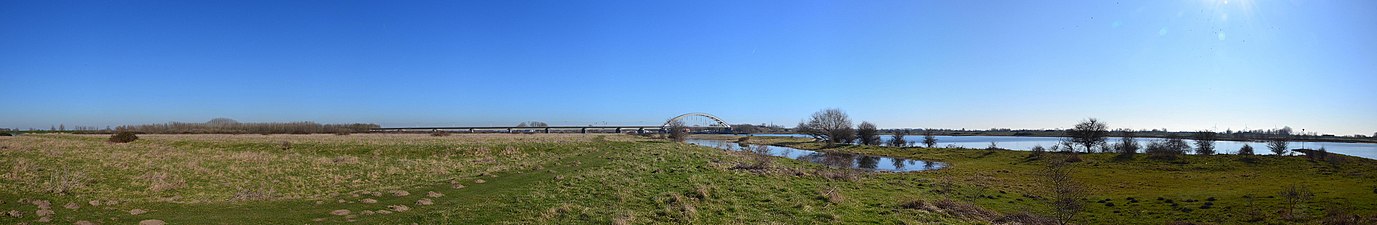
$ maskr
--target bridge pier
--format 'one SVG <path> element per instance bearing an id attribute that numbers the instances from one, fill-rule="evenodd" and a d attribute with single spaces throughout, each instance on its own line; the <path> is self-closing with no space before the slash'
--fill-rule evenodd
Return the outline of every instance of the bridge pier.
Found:
<path id="1" fill-rule="evenodd" d="M 615 128 L 615 132 L 617 133 L 621 133 L 622 128 L 618 127 L 620 128 Z"/>
<path id="2" fill-rule="evenodd" d="M 507 133 L 513 133 L 512 130 L 513 132 L 512 128 L 507 128 L 506 131 L 507 129 Z"/>
<path id="3" fill-rule="evenodd" d="M 472 128 L 471 128 L 469 129 L 468 130 L 469 133 L 473 133 L 476 131 Z"/>
<path id="4" fill-rule="evenodd" d="M 587 132 L 587 128 L 581 128 L 581 133 L 582 133 L 586 134 Z"/>
<path id="5" fill-rule="evenodd" d="M 638 128 L 637 130 L 637 134 L 644 134 L 644 128 Z"/>
<path id="6" fill-rule="evenodd" d="M 550 133 L 550 128 L 546 127 L 548 128 L 544 128 L 544 133 L 546 133 L 546 134 Z"/>

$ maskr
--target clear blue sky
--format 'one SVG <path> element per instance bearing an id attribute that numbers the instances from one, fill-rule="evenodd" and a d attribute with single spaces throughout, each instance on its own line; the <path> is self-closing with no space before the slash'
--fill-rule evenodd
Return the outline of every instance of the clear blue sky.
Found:
<path id="1" fill-rule="evenodd" d="M 1290 127 L 1325 133 L 1371 135 L 1377 128 L 1377 23 L 1377 1 L 1058 1 L 1054 3 L 1023 1 L 432 1 L 36 1 L 2 0 L 0 12 L 0 127 L 45 128 L 55 124 L 95 126 L 176 121 L 198 122 L 221 116 L 246 121 L 372 122 L 388 126 L 455 125 L 507 125 L 534 119 L 555 125 L 614 124 L 654 124 L 680 113 L 706 111 L 736 123 L 776 123 L 790 126 L 820 108 L 837 107 L 882 127 L 989 128 L 1061 128 L 1087 117 L 1099 117 L 1117 128 L 1191 130 Z"/>

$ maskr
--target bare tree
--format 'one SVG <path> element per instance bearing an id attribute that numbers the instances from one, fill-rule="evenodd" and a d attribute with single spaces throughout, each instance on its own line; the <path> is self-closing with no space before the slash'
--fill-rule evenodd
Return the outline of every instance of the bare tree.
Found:
<path id="1" fill-rule="evenodd" d="M 686 127 L 682 121 L 675 120 L 668 123 L 668 127 L 667 125 L 665 129 L 669 129 L 669 139 L 676 141 L 684 141 L 689 134 Z"/>
<path id="2" fill-rule="evenodd" d="M 1288 187 L 1279 193 L 1283 200 L 1286 208 L 1282 217 L 1286 219 L 1296 219 L 1295 209 L 1302 203 L 1309 201 L 1314 195 L 1307 187 L 1298 185 L 1293 185 Z"/>
<path id="3" fill-rule="evenodd" d="M 905 147 L 908 142 L 904 141 L 904 136 L 908 134 L 907 130 L 895 129 L 891 134 L 891 139 L 888 144 L 889 145 L 895 147 Z"/>
<path id="4" fill-rule="evenodd" d="M 515 127 L 526 127 L 530 126 L 527 124 L 529 123 L 523 122 L 519 124 Z"/>
<path id="5" fill-rule="evenodd" d="M 863 121 L 858 127 L 857 131 L 857 135 L 859 138 L 859 144 L 864 145 L 879 145 L 881 141 L 879 135 L 877 126 L 867 121 Z"/>
<path id="6" fill-rule="evenodd" d="M 1278 137 L 1270 139 L 1267 143 L 1269 148 L 1274 154 L 1279 155 L 1286 155 L 1290 152 L 1288 147 L 1289 141 L 1284 137 Z"/>
<path id="7" fill-rule="evenodd" d="M 810 136 L 816 141 L 822 141 L 825 137 L 825 133 L 820 130 L 810 127 L 807 122 L 800 122 L 795 128 L 795 132 L 801 134 L 805 134 Z"/>
<path id="8" fill-rule="evenodd" d="M 855 130 L 852 126 L 852 122 L 847 114 L 841 110 L 836 108 L 827 108 L 814 113 L 808 122 L 806 127 L 817 130 L 821 137 L 830 144 L 839 143 L 850 143 L 855 137 Z"/>
<path id="9" fill-rule="evenodd" d="M 1107 124 L 1099 121 L 1095 118 L 1089 118 L 1075 125 L 1072 129 L 1068 130 L 1067 133 L 1071 138 L 1073 142 L 1085 147 L 1087 153 L 1093 152 L 1093 148 L 1100 145 L 1105 142 L 1105 138 L 1108 132 L 1107 129 Z"/>
<path id="10" fill-rule="evenodd" d="M 1214 146 L 1217 136 L 1215 132 L 1209 131 L 1203 131 L 1195 133 L 1194 137 L 1196 144 L 1196 153 L 1200 155 L 1212 155 L 1216 153 Z"/>
<path id="11" fill-rule="evenodd" d="M 935 137 L 934 133 L 930 130 L 925 130 L 923 143 L 928 148 L 934 148 L 937 144 L 937 140 Z"/>
<path id="12" fill-rule="evenodd" d="M 1070 165 L 1064 160 L 1049 160 L 1044 172 L 1046 185 L 1050 190 L 1051 195 L 1050 203 L 1053 209 L 1053 217 L 1060 224 L 1070 224 L 1074 219 L 1084 208 L 1084 203 L 1080 200 L 1086 196 L 1086 192 L 1082 184 L 1072 178 Z"/>

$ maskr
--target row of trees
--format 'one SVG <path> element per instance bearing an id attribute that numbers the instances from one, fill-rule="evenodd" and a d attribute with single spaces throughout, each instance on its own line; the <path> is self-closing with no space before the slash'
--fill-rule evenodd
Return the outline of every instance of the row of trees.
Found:
<path id="1" fill-rule="evenodd" d="M 887 143 L 883 143 L 877 125 L 867 121 L 863 121 L 857 126 L 853 128 L 853 122 L 845 112 L 836 108 L 827 108 L 814 113 L 807 119 L 799 123 L 795 129 L 798 133 L 812 136 L 816 140 L 826 141 L 829 145 L 853 143 L 864 145 L 880 145 L 884 144 L 897 147 L 911 146 L 917 144 L 912 142 L 906 142 L 903 137 L 907 134 L 907 130 L 896 130 L 891 133 L 891 138 Z M 923 144 L 930 148 L 937 144 L 937 140 L 931 131 L 926 131 L 924 135 Z"/>
<path id="2" fill-rule="evenodd" d="M 139 133 L 184 134 L 299 134 L 324 133 L 343 133 L 366 132 L 381 126 L 375 124 L 356 123 L 352 124 L 323 124 L 312 122 L 259 123 L 243 123 L 225 118 L 219 118 L 203 123 L 195 123 L 175 122 L 159 124 L 129 125 L 115 127 L 115 131 L 127 131 Z"/>
<path id="3" fill-rule="evenodd" d="M 1116 152 L 1124 156 L 1132 156 L 1142 149 L 1153 158 L 1170 158 L 1187 153 L 1193 148 L 1181 137 L 1172 135 L 1160 140 L 1150 141 L 1145 148 L 1137 142 L 1134 133 L 1126 130 L 1116 130 L 1122 138 L 1119 143 L 1109 144 L 1105 141 L 1110 133 L 1107 124 L 1094 118 L 1090 118 L 1080 122 L 1067 132 L 1069 137 L 1061 144 L 1065 151 L 1075 152 L 1082 149 L 1085 153 L 1102 152 Z M 1195 153 L 1201 155 L 1212 155 L 1217 153 L 1214 142 L 1218 141 L 1218 133 L 1210 131 L 1201 131 L 1194 133 L 1191 137 L 1195 143 Z M 1279 155 L 1285 155 L 1289 153 L 1288 145 L 1289 141 L 1284 135 L 1268 139 L 1267 144 L 1273 153 Z M 1241 155 L 1253 155 L 1253 148 L 1246 144 L 1237 152 Z"/>

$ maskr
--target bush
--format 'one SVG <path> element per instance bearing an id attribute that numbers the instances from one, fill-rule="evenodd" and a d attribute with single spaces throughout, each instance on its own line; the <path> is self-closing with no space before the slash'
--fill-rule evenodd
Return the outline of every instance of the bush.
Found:
<path id="1" fill-rule="evenodd" d="M 1030 154 L 1025 158 L 1031 159 L 1035 159 L 1040 158 L 1043 154 L 1047 152 L 1046 148 L 1040 145 L 1035 145 L 1031 150 Z"/>
<path id="2" fill-rule="evenodd" d="M 115 143 L 127 143 L 132 142 L 138 139 L 138 138 L 134 132 L 126 131 L 120 131 L 110 137 L 108 141 Z"/>
<path id="3" fill-rule="evenodd" d="M 1180 156 L 1185 154 L 1188 149 L 1191 147 L 1181 139 L 1170 135 L 1166 140 L 1154 141 L 1149 142 L 1145 151 L 1149 156 L 1149 158 L 1163 160 L 1175 160 Z"/>
<path id="4" fill-rule="evenodd" d="M 1237 154 L 1240 155 L 1255 155 L 1253 147 L 1247 144 L 1246 144 L 1242 147 L 1241 147 Z"/>

